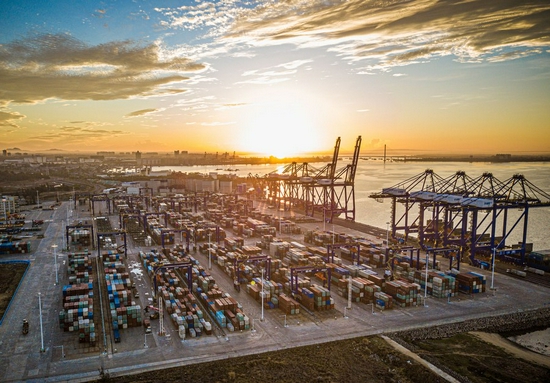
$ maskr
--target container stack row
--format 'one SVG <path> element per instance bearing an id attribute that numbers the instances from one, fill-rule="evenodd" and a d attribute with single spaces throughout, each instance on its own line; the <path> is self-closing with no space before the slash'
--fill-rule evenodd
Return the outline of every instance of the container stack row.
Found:
<path id="1" fill-rule="evenodd" d="M 330 310 L 334 309 L 334 301 L 329 290 L 323 287 L 316 285 L 312 285 L 308 287 L 299 288 L 298 291 L 300 295 L 301 304 L 307 309 L 311 311 L 321 311 Z"/>
<path id="2" fill-rule="evenodd" d="M 296 315 L 300 313 L 300 305 L 297 301 L 283 293 L 279 295 L 278 294 L 277 300 L 278 298 L 278 306 L 279 308 L 284 314 L 289 315 Z"/>
<path id="3" fill-rule="evenodd" d="M 60 328 L 67 332 L 78 332 L 79 343 L 90 343 L 91 346 L 95 345 L 96 337 L 94 321 L 93 288 L 93 283 L 91 282 L 63 286 L 63 308 L 59 313 L 59 324 Z"/>
<path id="4" fill-rule="evenodd" d="M 91 260 L 89 257 L 89 253 L 85 251 L 86 252 L 74 252 L 68 254 L 68 273 L 69 283 L 72 284 L 88 283 L 91 282 L 92 270 L 92 265 Z"/>
<path id="5" fill-rule="evenodd" d="M 374 299 L 374 293 L 381 291 L 380 287 L 375 285 L 375 283 L 365 278 L 361 277 L 355 277 L 351 279 L 351 288 L 352 302 L 360 302 L 368 304 L 373 303 Z M 349 283 L 349 277 L 346 277 L 339 280 L 337 284 L 338 288 L 338 293 L 342 296 L 346 298 L 348 297 Z"/>
<path id="6" fill-rule="evenodd" d="M 113 325 L 113 329 L 125 329 L 129 327 L 138 327 L 142 325 L 142 311 L 141 306 L 135 305 L 132 299 L 131 282 L 126 267 L 120 258 L 120 254 L 109 251 L 103 255 L 103 264 L 111 318 Z"/>
<path id="7" fill-rule="evenodd" d="M 374 295 L 375 303 L 375 307 L 380 310 L 391 309 L 393 308 L 393 302 L 394 300 L 392 296 L 386 293 L 379 291 L 381 292 L 375 292 Z"/>
<path id="8" fill-rule="evenodd" d="M 389 295 L 393 297 L 394 304 L 400 307 L 406 307 L 417 306 L 420 288 L 419 284 L 415 283 L 410 283 L 405 281 L 399 280 L 386 282 L 384 292 Z"/>
<path id="9" fill-rule="evenodd" d="M 473 272 L 468 272 L 464 273 L 460 272 L 461 273 L 452 274 L 456 279 L 458 291 L 466 294 L 470 294 L 481 293 L 486 291 L 486 276 L 479 273 Z"/>
<path id="10" fill-rule="evenodd" d="M 264 279 L 262 285 L 262 279 L 255 277 L 250 280 L 246 287 L 247 293 L 257 302 L 262 303 L 262 291 L 263 293 L 263 304 L 265 309 L 275 309 L 279 308 L 279 296 L 283 291 L 283 285 L 280 283 Z"/>
<path id="11" fill-rule="evenodd" d="M 31 243 L 28 241 L 15 242 L 5 241 L 0 241 L 0 254 L 21 254 L 30 253 L 31 249 Z"/>
<path id="12" fill-rule="evenodd" d="M 212 331 L 211 323 L 206 320 L 203 312 L 197 303 L 195 297 L 188 288 L 179 286 L 179 278 L 175 277 L 174 273 L 167 272 L 157 274 L 157 292 L 162 300 L 167 312 L 170 316 L 172 323 L 178 330 L 179 336 L 183 339 L 187 336 L 193 338 L 202 336 L 203 334 L 210 335 Z"/>
<path id="13" fill-rule="evenodd" d="M 153 274 L 155 265 L 167 264 L 175 261 L 180 262 L 187 262 L 191 266 L 184 266 L 180 273 L 187 275 L 187 268 L 191 267 L 192 286 L 180 286 L 181 281 L 175 271 L 157 272 L 157 291 L 161 296 L 168 312 L 171 316 L 172 320 L 178 331 L 181 338 L 212 334 L 212 324 L 207 318 L 207 313 L 202 311 L 201 306 L 214 318 L 219 326 L 226 328 L 230 331 L 243 330 L 248 330 L 250 326 L 248 317 L 243 313 L 237 301 L 219 288 L 214 279 L 206 269 L 200 265 L 198 261 L 192 257 L 182 253 L 174 254 L 170 251 L 163 253 L 152 252 L 140 252 L 140 257 L 146 270 L 151 278 L 156 278 Z"/>
<path id="14" fill-rule="evenodd" d="M 457 288 L 458 286 L 454 277 L 440 272 L 429 271 L 427 275 L 427 293 L 436 298 L 446 298 L 456 296 L 458 292 Z M 419 285 L 422 290 L 426 290 L 426 272 L 416 270 L 410 273 L 413 275 L 413 281 Z"/>

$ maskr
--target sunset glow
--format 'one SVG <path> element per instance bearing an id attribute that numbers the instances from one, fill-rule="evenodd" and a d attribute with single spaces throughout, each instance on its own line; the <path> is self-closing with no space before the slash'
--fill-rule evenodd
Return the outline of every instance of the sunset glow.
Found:
<path id="1" fill-rule="evenodd" d="M 356 136 L 363 136 L 363 153 L 381 153 L 385 144 L 391 152 L 447 154 L 550 153 L 550 107 L 550 33 L 547 16 L 550 5 L 543 0 L 527 2 L 443 1 L 370 2 L 361 0 L 299 1 L 272 2 L 231 0 L 222 2 L 184 1 L 176 5 L 170 1 L 111 2 L 23 1 L 0 4 L 3 29 L 0 39 L 0 147 L 32 152 L 56 149 L 67 151 L 223 151 L 279 156 L 288 156 L 310 152 L 331 152 L 337 137 L 342 137 L 342 151 L 352 151 Z"/>

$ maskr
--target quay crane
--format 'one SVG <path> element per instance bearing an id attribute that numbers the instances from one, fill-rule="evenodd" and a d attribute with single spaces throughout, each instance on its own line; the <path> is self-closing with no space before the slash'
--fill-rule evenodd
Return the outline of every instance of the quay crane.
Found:
<path id="1" fill-rule="evenodd" d="M 254 190 L 264 196 L 280 210 L 290 210 L 292 206 L 298 206 L 304 210 L 306 216 L 314 217 L 316 213 L 321 214 L 325 222 L 332 223 L 334 218 L 343 215 L 346 220 L 355 221 L 355 178 L 361 143 L 361 135 L 356 140 L 354 151 L 351 163 L 338 170 L 337 165 L 341 139 L 337 138 L 333 154 L 332 161 L 321 169 L 317 169 L 307 163 L 301 164 L 293 163 L 285 167 L 282 172 L 271 172 L 262 178 L 249 175 L 249 179 L 254 183 Z"/>
<path id="2" fill-rule="evenodd" d="M 403 231 L 406 240 L 411 233 L 416 233 L 420 247 L 424 250 L 446 248 L 459 254 L 456 259 L 459 266 L 461 256 L 468 256 L 471 264 L 479 265 L 476 254 L 481 253 L 486 255 L 492 253 L 500 258 L 524 265 L 528 251 L 527 236 L 529 209 L 539 207 L 550 206 L 550 195 L 531 183 L 522 174 L 516 174 L 504 181 L 497 180 L 491 173 L 485 173 L 474 179 L 459 171 L 447 178 L 441 177 L 428 168 L 426 171 L 370 196 L 376 200 L 391 199 L 391 208 L 390 221 L 392 238 L 399 231 Z M 510 247 L 505 242 L 521 223 L 523 227 L 521 242 Z M 508 213 L 512 210 L 521 211 L 515 222 Z M 502 232 L 497 236 L 497 228 Z M 419 211 L 416 216 L 413 211 Z"/>

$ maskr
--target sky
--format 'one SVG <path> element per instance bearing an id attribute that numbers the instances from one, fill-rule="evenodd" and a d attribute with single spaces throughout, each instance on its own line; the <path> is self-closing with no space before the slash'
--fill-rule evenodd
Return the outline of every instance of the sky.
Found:
<path id="1" fill-rule="evenodd" d="M 223 153 L 270 155 L 280 157 L 322 152 L 332 153 L 337 137 L 341 137 L 340 153 L 352 152 L 358 135 L 362 137 L 361 154 L 382 154 L 385 145 L 389 154 L 550 154 L 550 5 L 549 1 L 427 0 L 391 1 L 378 0 L 196 1 L 132 0 L 110 1 L 54 0 L 5 0 L 0 3 L 0 149 L 35 152 L 57 150 L 76 152 L 115 151 Z"/>

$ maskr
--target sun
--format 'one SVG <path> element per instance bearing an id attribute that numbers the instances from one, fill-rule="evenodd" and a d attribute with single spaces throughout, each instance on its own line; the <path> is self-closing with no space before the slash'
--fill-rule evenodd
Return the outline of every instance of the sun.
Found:
<path id="1" fill-rule="evenodd" d="M 322 144 L 322 133 L 316 125 L 315 116 L 306 108 L 286 102 L 273 105 L 259 107 L 249 119 L 241 141 L 244 151 L 266 156 L 274 156 L 279 158 L 292 157 L 319 151 Z"/>

